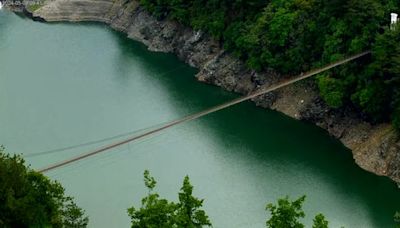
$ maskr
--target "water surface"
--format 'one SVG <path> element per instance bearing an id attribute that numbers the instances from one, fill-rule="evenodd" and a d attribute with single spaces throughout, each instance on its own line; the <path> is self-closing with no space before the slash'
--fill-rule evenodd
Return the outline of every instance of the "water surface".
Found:
<path id="1" fill-rule="evenodd" d="M 50 177 L 60 181 L 66 189 L 87 212 L 90 217 L 90 227 L 129 227 L 129 219 L 125 209 L 133 205 L 138 206 L 141 199 L 146 193 L 142 180 L 142 172 L 148 168 L 158 181 L 157 191 L 164 197 L 175 201 L 184 176 L 188 174 L 195 188 L 195 195 L 205 199 L 205 208 L 215 227 L 264 227 L 267 215 L 264 209 L 266 204 L 286 195 L 298 197 L 306 193 L 307 199 L 304 206 L 307 216 L 305 223 L 310 225 L 314 214 L 323 212 L 333 227 L 393 227 L 392 216 L 396 209 L 400 209 L 400 192 L 392 182 L 385 178 L 375 176 L 362 170 L 355 165 L 349 151 L 322 130 L 309 124 L 292 120 L 279 113 L 258 108 L 250 101 L 203 118 L 168 130 L 161 133 L 48 173 Z M 194 78 L 196 70 L 177 60 L 173 55 L 148 52 L 144 46 L 100 24 L 49 24 L 37 23 L 2 10 L 0 14 L 0 143 L 6 146 L 8 151 L 23 153 L 33 168 L 39 168 L 97 147 L 103 143 L 39 157 L 31 157 L 32 153 L 83 143 L 149 127 L 175 119 L 236 97 L 218 88 L 196 82 Z"/>

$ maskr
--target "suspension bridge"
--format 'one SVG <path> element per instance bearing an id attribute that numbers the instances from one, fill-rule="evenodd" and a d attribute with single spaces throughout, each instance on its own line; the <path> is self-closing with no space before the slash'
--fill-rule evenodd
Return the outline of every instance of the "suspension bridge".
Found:
<path id="1" fill-rule="evenodd" d="M 128 143 L 136 141 L 143 138 L 171 128 L 177 125 L 185 123 L 235 105 L 281 88 L 316 75 L 360 58 L 369 54 L 370 54 L 370 51 L 366 51 L 332 63 L 320 68 L 318 68 L 281 82 L 275 85 L 265 88 L 261 88 L 249 94 L 233 100 L 210 108 L 197 113 L 192 114 L 155 127 L 156 128 L 150 128 L 146 131 L 121 141 L 115 142 L 94 150 L 77 156 L 48 166 L 37 171 L 43 173 L 44 173 L 67 165 L 96 155 L 102 153 L 104 153 L 112 149 Z M 56 150 L 39 153 L 40 154 L 46 154 L 65 150 L 81 146 L 77 145 Z M 85 145 L 102 141 L 106 141 L 108 139 L 103 139 L 81 145 Z M 120 136 L 110 137 L 109 139 L 114 139 Z M 128 134 L 122 134 L 121 136 Z"/>

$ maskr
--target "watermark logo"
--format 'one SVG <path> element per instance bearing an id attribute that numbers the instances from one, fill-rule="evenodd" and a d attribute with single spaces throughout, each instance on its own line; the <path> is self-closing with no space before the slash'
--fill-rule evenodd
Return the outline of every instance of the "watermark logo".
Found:
<path id="1" fill-rule="evenodd" d="M 30 6 L 37 5 L 41 5 L 45 2 L 42 0 L 27 0 L 23 1 L 17 0 L 0 0 L 4 6 Z"/>

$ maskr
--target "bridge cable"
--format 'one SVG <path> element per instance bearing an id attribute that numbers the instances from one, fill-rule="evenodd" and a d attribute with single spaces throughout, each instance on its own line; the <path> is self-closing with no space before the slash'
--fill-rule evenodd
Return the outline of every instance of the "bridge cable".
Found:
<path id="1" fill-rule="evenodd" d="M 60 148 L 47 150 L 25 154 L 24 155 L 25 158 L 42 156 L 62 152 L 69 150 L 92 145 L 97 144 L 102 142 L 106 142 L 111 140 L 120 138 L 138 133 L 142 131 L 148 130 L 162 125 L 165 123 L 160 123 L 162 124 L 155 125 L 151 127 L 145 128 L 138 130 L 133 131 L 124 133 L 117 135 L 101 139 L 91 141 L 78 144 L 70 146 L 62 147 Z M 160 76 L 166 75 L 181 69 L 182 68 L 187 67 L 186 65 L 182 65 L 171 70 L 166 71 L 159 74 L 157 75 Z"/>
<path id="2" fill-rule="evenodd" d="M 163 125 L 164 124 L 159 124 L 154 126 L 137 130 L 123 133 L 109 137 L 91 141 L 86 142 L 69 146 L 53 149 L 42 151 L 27 154 L 23 154 L 25 158 L 35 157 L 53 154 L 83 147 L 98 144 L 104 142 L 111 141 L 109 140 L 119 139 L 126 136 L 131 136 L 138 133 L 148 130 L 153 129 L 159 126 Z"/>
<path id="3" fill-rule="evenodd" d="M 326 71 L 349 62 L 369 54 L 372 52 L 367 51 L 362 53 L 355 55 L 339 61 L 334 62 L 323 67 L 309 71 L 296 77 L 266 88 L 262 88 L 250 94 L 216 106 L 210 108 L 205 110 L 170 122 L 158 128 L 151 130 L 139 135 L 102 147 L 88 153 L 83 154 L 76 157 L 53 164 L 45 168 L 38 170 L 38 172 L 44 173 L 64 166 L 75 162 L 98 154 L 119 146 L 145 137 L 159 132 L 172 127 L 176 125 L 184 123 L 193 120 L 229 107 L 254 98 L 266 93 L 270 92 L 294 83 L 311 77 L 322 72 Z"/>

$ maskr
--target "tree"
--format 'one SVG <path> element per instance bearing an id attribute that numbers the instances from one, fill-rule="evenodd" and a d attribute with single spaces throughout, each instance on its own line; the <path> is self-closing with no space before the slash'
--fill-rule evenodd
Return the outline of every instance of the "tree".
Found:
<path id="1" fill-rule="evenodd" d="M 147 169 L 144 173 L 144 183 L 148 190 L 148 195 L 142 199 L 142 204 L 139 210 L 134 207 L 128 208 L 128 214 L 131 218 L 131 228 L 139 228 L 178 227 L 194 228 L 206 226 L 212 226 L 206 214 L 201 208 L 203 201 L 198 199 L 192 195 L 193 187 L 190 183 L 189 178 L 186 176 L 183 182 L 183 185 L 179 194 L 179 203 L 170 202 L 165 199 L 161 199 L 159 195 L 153 192 L 157 182 L 155 180 L 150 174 Z"/>
<path id="2" fill-rule="evenodd" d="M 322 97 L 329 106 L 336 108 L 338 108 L 342 106 L 344 102 L 346 94 L 346 87 L 342 81 L 328 76 L 326 75 L 322 75 L 318 77 L 317 77 L 319 89 L 320 89 L 320 93 Z"/>
<path id="3" fill-rule="evenodd" d="M 392 117 L 393 124 L 399 131 L 400 129 L 397 124 L 398 112 L 400 101 L 400 47 L 398 44 L 400 41 L 400 27 L 396 26 L 393 30 L 387 28 L 383 34 L 377 36 L 375 45 L 372 51 L 372 60 L 365 70 L 364 76 L 359 84 L 359 96 L 358 103 L 367 114 L 371 115 L 371 117 L 385 120 Z"/>
<path id="4" fill-rule="evenodd" d="M 278 205 L 270 204 L 266 205 L 266 210 L 270 211 L 271 217 L 266 223 L 267 227 L 272 228 L 302 228 L 305 226 L 299 222 L 299 219 L 305 217 L 305 213 L 302 209 L 302 205 L 305 200 L 305 196 L 303 196 L 298 199 L 294 201 L 290 201 L 288 195 L 284 198 L 278 200 Z"/>
<path id="5" fill-rule="evenodd" d="M 133 228 L 146 227 L 150 228 L 154 227 L 172 227 L 175 222 L 175 213 L 177 206 L 175 203 L 168 202 L 166 199 L 160 199 L 160 196 L 156 193 L 152 193 L 157 183 L 154 178 L 150 176 L 148 169 L 144 173 L 144 183 L 148 190 L 148 195 L 142 199 L 142 205 L 140 209 L 136 209 L 132 207 L 128 209 L 128 213 L 131 218 L 131 227 Z"/>
<path id="6" fill-rule="evenodd" d="M 202 207 L 203 201 L 198 199 L 192 195 L 193 187 L 190 183 L 188 175 L 183 180 L 183 185 L 179 194 L 179 200 L 177 214 L 177 223 L 178 227 L 193 227 L 212 226 L 204 210 L 199 209 Z"/>
<path id="7" fill-rule="evenodd" d="M 312 228 L 328 228 L 328 221 L 326 221 L 324 215 L 320 214 L 316 215 L 316 216 L 313 221 L 313 225 Z"/>
<path id="8" fill-rule="evenodd" d="M 189 21 L 190 17 L 190 11 L 188 10 L 187 9 L 191 7 L 192 0 L 170 0 L 169 3 L 170 10 L 169 18 L 174 19 L 182 23 L 187 25 Z"/>
<path id="9" fill-rule="evenodd" d="M 49 180 L 47 177 L 27 167 L 23 158 L 18 155 L 9 155 L 4 152 L 4 147 L 0 147 L 0 227 L 71 227 L 78 228 L 85 227 L 88 223 L 88 218 L 84 216 L 84 211 L 76 206 L 72 198 L 64 195 L 64 188 L 58 182 Z"/>
<path id="10" fill-rule="evenodd" d="M 395 128 L 399 133 L 400 131 L 400 105 L 398 105 L 398 106 L 395 110 L 392 116 L 392 123 Z"/>
<path id="11" fill-rule="evenodd" d="M 269 228 L 304 228 L 304 225 L 298 220 L 305 217 L 305 214 L 302 208 L 303 204 L 305 200 L 306 196 L 303 196 L 294 201 L 290 201 L 288 196 L 284 197 L 286 198 L 279 199 L 277 205 L 271 204 L 267 204 L 266 209 L 268 211 L 272 214 L 269 220 L 267 220 L 266 225 Z M 317 214 L 314 219 L 312 228 L 328 228 L 328 222 L 322 214 Z"/>
<path id="12" fill-rule="evenodd" d="M 397 228 L 400 228 L 400 212 L 396 212 L 394 216 L 394 220 L 397 224 Z"/>
<path id="13" fill-rule="evenodd" d="M 84 210 L 78 207 L 75 202 L 73 202 L 71 198 L 67 199 L 70 200 L 68 204 L 66 204 L 63 210 L 64 215 L 63 218 L 63 227 L 68 228 L 82 228 L 87 227 L 88 223 L 89 222 L 88 217 L 85 217 Z"/>

